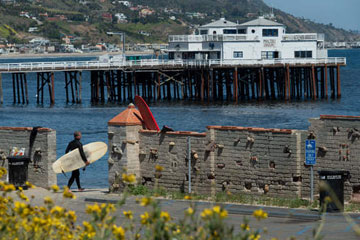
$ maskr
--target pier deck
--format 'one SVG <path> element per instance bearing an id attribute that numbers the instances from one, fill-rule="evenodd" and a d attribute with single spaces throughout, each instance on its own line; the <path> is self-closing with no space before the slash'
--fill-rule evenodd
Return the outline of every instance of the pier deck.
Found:
<path id="1" fill-rule="evenodd" d="M 175 60 L 147 59 L 128 61 L 81 61 L 59 62 L 38 62 L 0 63 L 0 73 L 12 73 L 13 91 L 13 97 L 14 103 L 28 104 L 27 83 L 26 73 L 37 73 L 37 103 L 44 103 L 44 89 L 48 86 L 50 103 L 55 104 L 54 83 L 54 74 L 64 73 L 66 96 L 66 102 L 81 103 L 81 84 L 83 71 L 90 71 L 91 101 L 94 103 L 131 101 L 135 95 L 140 95 L 148 100 L 170 99 L 183 99 L 203 101 L 232 101 L 237 102 L 242 100 L 261 99 L 277 99 L 281 100 L 300 99 L 312 99 L 327 98 L 329 94 L 332 98 L 341 97 L 340 67 L 346 65 L 346 58 L 298 58 L 294 59 L 271 59 L 211 60 Z M 0 86 L 0 99 L 3 99 L 3 94 Z M 330 94 L 327 92 L 330 87 Z"/>

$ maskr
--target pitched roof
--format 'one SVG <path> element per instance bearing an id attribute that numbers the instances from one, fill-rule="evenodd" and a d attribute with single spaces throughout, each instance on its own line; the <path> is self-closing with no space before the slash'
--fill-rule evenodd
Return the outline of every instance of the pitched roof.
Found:
<path id="1" fill-rule="evenodd" d="M 256 19 L 248 22 L 246 22 L 242 24 L 239 25 L 241 26 L 283 26 L 283 24 L 280 24 L 280 23 L 265 19 L 264 17 L 260 17 Z"/>
<path id="2" fill-rule="evenodd" d="M 214 27 L 236 27 L 237 25 L 236 23 L 229 21 L 224 18 L 221 18 L 218 20 L 205 25 L 203 25 L 199 28 Z"/>
<path id="3" fill-rule="evenodd" d="M 141 116 L 140 112 L 137 110 L 133 104 L 129 104 L 129 105 L 126 110 L 125 110 L 116 116 L 108 122 L 108 125 L 128 126 L 135 125 L 142 125 L 141 121 L 139 120 L 137 116 Z"/>

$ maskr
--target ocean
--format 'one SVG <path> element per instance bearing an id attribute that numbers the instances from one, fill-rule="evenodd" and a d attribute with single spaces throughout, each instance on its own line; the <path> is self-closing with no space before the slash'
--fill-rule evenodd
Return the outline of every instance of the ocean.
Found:
<path id="1" fill-rule="evenodd" d="M 211 104 L 191 103 L 183 101 L 162 101 L 148 104 L 160 127 L 164 125 L 170 126 L 175 130 L 205 132 L 208 125 L 217 125 L 297 129 L 307 129 L 309 125 L 308 118 L 318 118 L 321 114 L 354 115 L 360 117 L 360 49 L 353 49 L 349 50 L 329 50 L 329 57 L 347 57 L 347 66 L 341 68 L 341 78 L 342 98 L 333 100 L 293 100 L 289 102 L 280 101 L 248 101 L 237 104 Z M 29 105 L 12 104 L 12 83 L 10 74 L 3 74 L 4 103 L 0 107 L 0 126 L 41 126 L 55 129 L 57 133 L 57 157 L 62 156 L 69 141 L 73 139 L 73 132 L 78 129 L 83 135 L 83 144 L 95 141 L 102 141 L 107 143 L 107 122 L 126 108 L 128 103 L 120 105 L 108 104 L 92 106 L 90 102 L 90 77 L 88 72 L 83 72 L 83 104 L 65 104 L 64 73 L 55 73 L 55 106 L 50 106 L 47 91 L 44 96 L 44 105 L 40 106 L 36 104 L 36 74 L 27 74 L 29 90 Z M 107 154 L 102 159 L 89 166 L 85 172 L 81 171 L 81 177 L 82 187 L 89 188 L 108 188 L 108 175 Z M 59 61 L 94 60 L 92 57 L 66 57 L 62 58 L 37 58 L 35 61 Z M 7 59 L 1 58 L 0 63 L 9 62 L 34 61 L 27 59 Z M 67 183 L 67 178 L 59 173 L 58 178 L 58 183 L 61 187 Z"/>

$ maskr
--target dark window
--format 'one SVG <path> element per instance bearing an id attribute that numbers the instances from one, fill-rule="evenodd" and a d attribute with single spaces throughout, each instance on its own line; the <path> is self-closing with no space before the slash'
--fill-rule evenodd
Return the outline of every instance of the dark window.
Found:
<path id="1" fill-rule="evenodd" d="M 213 31 L 213 34 L 217 34 L 217 32 L 215 31 Z"/>
<path id="2" fill-rule="evenodd" d="M 255 33 L 255 30 L 253 28 L 252 33 Z"/>
<path id="3" fill-rule="evenodd" d="M 238 34 L 246 34 L 246 29 L 238 29 Z"/>
<path id="4" fill-rule="evenodd" d="M 168 57 L 170 60 L 174 59 L 174 52 L 169 52 Z"/>
<path id="5" fill-rule="evenodd" d="M 243 52 L 241 51 L 234 51 L 233 53 L 233 57 L 236 58 L 243 58 Z"/>
<path id="6" fill-rule="evenodd" d="M 223 34 L 236 34 L 237 33 L 236 29 L 224 29 L 223 32 Z"/>
<path id="7" fill-rule="evenodd" d="M 295 51 L 294 54 L 295 58 L 312 58 L 312 51 Z"/>
<path id="8" fill-rule="evenodd" d="M 277 37 L 278 35 L 278 29 L 263 29 L 263 36 L 266 37 Z"/>
<path id="9" fill-rule="evenodd" d="M 261 58 L 264 59 L 276 59 L 280 58 L 280 52 L 276 51 L 262 51 L 261 54 Z"/>
<path id="10" fill-rule="evenodd" d="M 207 35 L 208 34 L 208 30 L 200 30 L 200 35 Z"/>

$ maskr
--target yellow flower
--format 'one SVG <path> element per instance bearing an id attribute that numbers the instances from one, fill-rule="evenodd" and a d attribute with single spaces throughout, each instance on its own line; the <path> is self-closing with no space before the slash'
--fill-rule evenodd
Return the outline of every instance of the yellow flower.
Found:
<path id="1" fill-rule="evenodd" d="M 193 198 L 191 196 L 187 195 L 183 198 L 186 200 L 191 200 Z"/>
<path id="2" fill-rule="evenodd" d="M 86 209 L 86 213 L 91 214 L 91 213 L 95 213 L 99 214 L 101 211 L 101 210 L 100 206 L 96 203 L 93 205 L 87 205 Z"/>
<path id="3" fill-rule="evenodd" d="M 5 175 L 7 174 L 7 172 L 6 168 L 2 167 L 0 169 L 0 178 Z"/>
<path id="4" fill-rule="evenodd" d="M 117 238 L 115 239 L 124 240 L 125 238 L 125 231 L 121 226 L 117 227 L 116 225 L 113 225 L 112 230 L 113 235 Z"/>
<path id="5" fill-rule="evenodd" d="M 156 171 L 160 172 L 164 170 L 164 168 L 162 166 L 158 165 L 155 166 Z"/>
<path id="6" fill-rule="evenodd" d="M 22 192 L 19 192 L 18 196 L 23 200 L 28 201 L 29 201 L 28 197 Z"/>
<path id="7" fill-rule="evenodd" d="M 75 222 L 77 218 L 75 211 L 68 211 L 65 215 L 65 217 L 72 221 L 73 222 Z"/>
<path id="8" fill-rule="evenodd" d="M 261 235 L 257 234 L 251 234 L 249 238 L 251 240 L 259 240 L 261 237 Z"/>
<path id="9" fill-rule="evenodd" d="M 134 183 L 136 180 L 136 175 L 134 174 L 130 174 L 128 175 L 124 173 L 123 172 L 122 177 L 123 182 L 128 183 Z"/>
<path id="10" fill-rule="evenodd" d="M 57 206 L 53 207 L 50 211 L 50 214 L 54 215 L 57 219 L 58 218 L 62 217 L 64 213 L 64 209 L 63 208 L 59 206 Z"/>
<path id="11" fill-rule="evenodd" d="M 160 216 L 160 218 L 163 218 L 165 222 L 169 221 L 170 219 L 170 214 L 169 213 L 165 211 L 161 211 Z"/>
<path id="12" fill-rule="evenodd" d="M 141 236 L 138 232 L 135 236 L 135 239 L 138 240 L 139 240 Z"/>
<path id="13" fill-rule="evenodd" d="M 194 213 L 194 209 L 190 207 L 185 211 L 187 213 L 185 214 L 192 215 Z"/>
<path id="14" fill-rule="evenodd" d="M 249 224 L 241 224 L 241 229 L 245 231 L 249 231 L 250 229 L 250 228 Z"/>
<path id="15" fill-rule="evenodd" d="M 331 197 L 330 196 L 326 196 L 324 199 L 325 202 L 327 203 L 331 203 L 332 201 Z"/>
<path id="16" fill-rule="evenodd" d="M 140 201 L 140 205 L 143 206 L 147 206 L 152 202 L 152 198 L 148 197 L 143 197 Z"/>
<path id="17" fill-rule="evenodd" d="M 225 218 L 229 215 L 228 214 L 227 210 L 222 209 L 219 215 L 220 215 L 220 218 L 224 219 Z"/>
<path id="18" fill-rule="evenodd" d="M 44 199 L 44 203 L 47 204 L 53 204 L 54 203 L 51 197 L 46 196 Z"/>
<path id="19" fill-rule="evenodd" d="M 27 180 L 25 183 L 28 188 L 35 188 L 35 186 L 29 182 Z"/>
<path id="20" fill-rule="evenodd" d="M 16 189 L 14 185 L 12 184 L 5 184 L 3 187 L 3 191 L 8 192 L 15 191 Z"/>
<path id="21" fill-rule="evenodd" d="M 257 220 L 266 219 L 268 216 L 268 214 L 261 209 L 257 209 L 259 210 L 255 210 L 253 213 L 253 215 Z"/>
<path id="22" fill-rule="evenodd" d="M 213 212 L 211 209 L 204 209 L 202 213 L 201 212 L 201 217 L 204 219 L 208 218 L 208 217 L 212 216 Z"/>
<path id="23" fill-rule="evenodd" d="M 220 214 L 221 210 L 220 206 L 217 206 L 213 207 L 213 212 L 216 212 L 214 213 Z"/>
<path id="24" fill-rule="evenodd" d="M 61 189 L 56 185 L 52 185 L 51 188 L 51 190 L 55 191 L 53 192 L 57 192 Z"/>
<path id="25" fill-rule="evenodd" d="M 128 210 L 130 211 L 123 211 L 123 213 L 125 216 L 126 217 L 131 220 L 132 218 L 133 220 L 133 215 L 132 211 Z"/>
<path id="26" fill-rule="evenodd" d="M 141 224 L 145 225 L 149 223 L 149 216 L 148 212 L 146 212 L 140 216 L 141 218 Z"/>
<path id="27" fill-rule="evenodd" d="M 76 199 L 76 196 L 71 192 L 67 186 L 65 186 L 64 189 L 63 193 L 63 197 L 66 198 Z"/>

